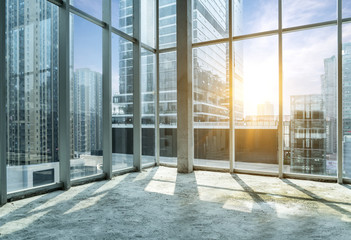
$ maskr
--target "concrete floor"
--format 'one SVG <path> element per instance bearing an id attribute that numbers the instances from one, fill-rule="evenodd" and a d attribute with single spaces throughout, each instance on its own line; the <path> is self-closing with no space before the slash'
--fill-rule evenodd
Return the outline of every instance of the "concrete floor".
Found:
<path id="1" fill-rule="evenodd" d="M 156 167 L 139 173 L 132 173 L 119 176 L 110 181 L 96 182 L 72 188 L 68 191 L 58 191 L 43 195 L 9 203 L 0 209 L 0 239 L 151 239 L 346 239 L 351 239 L 351 186 L 338 184 L 286 179 L 282 180 L 271 177 L 197 171 L 191 174 L 177 174 L 176 168 Z"/>

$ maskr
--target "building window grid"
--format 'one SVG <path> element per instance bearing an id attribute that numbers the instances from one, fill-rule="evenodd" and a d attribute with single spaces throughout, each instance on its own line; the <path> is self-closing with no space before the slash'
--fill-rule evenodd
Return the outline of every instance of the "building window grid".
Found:
<path id="1" fill-rule="evenodd" d="M 265 32 L 260 32 L 252 34 L 244 35 L 237 37 L 233 37 L 233 34 L 227 38 L 219 39 L 215 41 L 203 42 L 198 42 L 193 44 L 193 48 L 197 47 L 197 45 L 205 46 L 209 46 L 218 43 L 229 43 L 231 38 L 233 43 L 236 41 L 254 38 L 259 38 L 259 37 L 272 35 L 281 36 L 288 32 L 295 31 L 300 31 L 312 28 L 321 28 L 325 26 L 335 25 L 341 25 L 345 23 L 351 22 L 351 18 L 342 18 L 342 22 L 338 22 L 337 20 L 329 21 L 306 25 L 298 26 L 290 28 L 283 28 Z M 111 33 L 111 27 L 112 23 L 110 22 L 107 23 L 102 21 L 98 21 L 94 18 L 83 12 L 84 18 L 102 27 L 108 29 Z M 63 1 L 57 0 L 53 0 L 51 1 L 47 1 L 57 5 L 62 8 L 66 7 L 66 11 L 76 14 L 76 11 L 72 10 L 70 6 L 65 7 Z M 139 40 L 132 37 L 132 38 L 126 36 L 122 33 L 118 32 L 113 32 L 125 40 L 134 43 Z M 175 50 L 175 47 L 168 48 L 162 49 L 162 53 L 171 52 Z M 157 43 L 155 51 L 158 58 L 159 52 L 158 45 Z M 156 34 L 156 39 L 158 39 L 158 35 L 159 31 L 157 27 Z M 282 4 L 282 0 L 278 0 L 276 4 Z M 280 16 L 282 13 L 282 8 L 278 9 Z M 229 22 L 229 28 L 232 28 L 232 22 Z M 339 8 L 341 0 L 337 0 L 339 3 L 337 8 Z M 343 161 L 339 157 L 337 160 L 338 162 Z M 278 65 L 282 64 L 281 58 Z M 338 89 L 342 87 L 341 85 L 338 85 Z M 278 113 L 282 116 L 282 111 Z M 235 0 L 229 0 L 233 3 Z M 279 41 L 282 41 L 282 38 L 279 38 Z M 283 135 L 284 131 L 279 134 Z M 159 11 L 158 7 L 155 11 Z M 338 38 L 340 38 L 340 34 L 338 34 Z M 160 81 L 157 77 L 156 81 Z M 338 134 L 342 131 L 338 130 Z M 0 192 L 3 196 L 4 193 Z M 158 16 L 158 12 L 155 16 Z M 156 21 L 160 21 L 157 18 Z M 146 46 L 152 49 L 152 47 Z M 59 51 L 63 51 L 61 48 Z M 344 105 L 343 108 L 347 108 Z M 157 148 L 156 151 L 160 151 Z M 344 176 L 343 179 L 347 179 Z M 102 47 L 105 48 L 104 44 Z M 159 77 L 157 73 L 156 76 Z M 278 43 L 281 44 L 281 42 Z M 282 81 L 282 79 L 279 80 Z M 158 93 L 155 94 L 158 95 Z M 282 164 L 282 162 L 279 163 Z"/>

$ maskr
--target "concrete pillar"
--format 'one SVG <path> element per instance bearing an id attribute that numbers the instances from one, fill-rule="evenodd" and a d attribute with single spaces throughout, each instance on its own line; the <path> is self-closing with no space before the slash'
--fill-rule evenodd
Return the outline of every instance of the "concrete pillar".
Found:
<path id="1" fill-rule="evenodd" d="M 178 172 L 183 173 L 189 173 L 193 171 L 194 148 L 193 117 L 193 95 L 192 72 L 192 0 L 177 0 L 177 146 Z"/>

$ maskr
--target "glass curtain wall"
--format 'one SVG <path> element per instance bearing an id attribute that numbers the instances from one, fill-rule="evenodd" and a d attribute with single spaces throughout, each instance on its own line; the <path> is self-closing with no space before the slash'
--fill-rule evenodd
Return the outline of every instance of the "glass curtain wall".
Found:
<path id="1" fill-rule="evenodd" d="M 112 108 L 112 166 L 113 170 L 121 169 L 133 166 L 133 80 L 134 76 L 133 71 L 133 43 L 128 41 L 121 37 L 115 34 L 112 34 Z"/>
<path id="2" fill-rule="evenodd" d="M 278 27 L 278 1 L 274 0 L 265 1 L 257 0 L 253 1 L 233 1 L 233 29 L 234 37 L 243 36 L 247 34 L 258 35 L 251 39 L 239 40 L 234 39 L 233 45 L 234 71 L 233 69 L 234 103 L 235 147 L 235 167 L 239 169 L 272 172 L 278 172 L 278 141 L 279 107 L 278 44 L 278 39 L 277 32 L 268 37 L 261 37 L 257 34 L 267 31 L 276 31 Z"/>
<path id="3" fill-rule="evenodd" d="M 342 67 L 343 74 L 342 75 L 342 85 L 343 89 L 342 94 L 342 99 L 343 109 L 342 107 L 343 115 L 343 171 L 344 177 L 351 178 L 351 23 L 343 24 L 343 30 Z M 345 12 L 351 11 L 351 5 L 345 5 L 349 8 L 344 8 Z"/>
<path id="4" fill-rule="evenodd" d="M 211 166 L 225 168 L 229 168 L 229 74 L 229 47 L 228 43 L 223 43 L 193 48 L 193 71 L 194 105 L 194 164 L 199 165 Z M 229 9 L 227 0 L 213 1 L 209 1 L 193 0 L 193 33 L 192 37 L 193 43 L 199 43 L 228 37 L 229 28 L 228 17 Z"/>
<path id="5" fill-rule="evenodd" d="M 156 78 L 156 65 L 155 67 L 156 58 L 155 54 L 147 50 L 142 49 L 141 54 L 141 87 L 142 105 L 141 103 L 142 109 L 142 164 L 155 163 L 155 100 Z"/>
<path id="6" fill-rule="evenodd" d="M 235 167 L 240 169 L 257 170 L 272 172 L 278 172 L 278 138 L 279 104 L 278 47 L 278 36 L 269 36 L 233 42 L 233 56 L 240 56 L 242 62 L 234 68 L 235 107 L 243 111 L 241 112 L 237 109 L 235 117 Z"/>
<path id="7" fill-rule="evenodd" d="M 71 178 L 73 179 L 92 175 L 102 173 L 102 92 L 102 28 L 78 16 L 71 14 L 71 52 L 70 95 L 71 145 Z"/>
<path id="8" fill-rule="evenodd" d="M 7 191 L 11 192 L 53 183 L 59 182 L 58 133 L 58 42 L 59 38 L 58 25 L 58 8 L 45 0 L 30 0 L 24 1 L 6 0 L 6 72 L 7 90 L 6 121 L 7 179 Z"/>
<path id="9" fill-rule="evenodd" d="M 159 53 L 159 113 L 160 155 L 160 163 L 166 163 L 177 164 L 177 72 L 177 54 L 174 48 L 176 47 L 176 0 L 159 0 L 159 36 L 158 34 L 159 42 L 159 50 L 163 49 L 163 53 Z"/>

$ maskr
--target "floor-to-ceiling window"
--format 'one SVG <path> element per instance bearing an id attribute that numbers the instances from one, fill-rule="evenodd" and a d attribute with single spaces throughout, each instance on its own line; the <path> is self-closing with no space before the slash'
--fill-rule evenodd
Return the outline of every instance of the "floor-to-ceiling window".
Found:
<path id="1" fill-rule="evenodd" d="M 159 0 L 159 17 L 158 21 L 159 25 L 158 31 L 159 49 L 159 88 L 159 129 L 160 163 L 166 163 L 177 164 L 177 75 L 176 71 L 177 67 L 176 63 L 177 55 L 175 50 L 176 44 L 176 0 Z"/>
<path id="2" fill-rule="evenodd" d="M 58 182 L 59 178 L 58 137 L 58 54 L 58 41 L 59 37 L 58 26 L 58 7 L 44 0 L 28 0 L 24 1 L 6 0 L 6 76 L 7 86 L 6 133 L 7 139 L 6 143 L 7 155 L 7 191 L 11 192 Z"/>
<path id="3" fill-rule="evenodd" d="M 97 174 L 102 172 L 102 93 L 102 28 L 76 15 L 71 14 L 71 45 L 70 100 L 71 148 L 71 179 Z"/>

